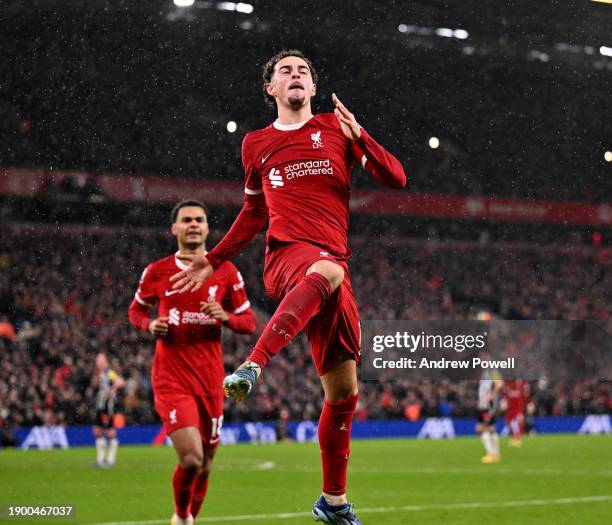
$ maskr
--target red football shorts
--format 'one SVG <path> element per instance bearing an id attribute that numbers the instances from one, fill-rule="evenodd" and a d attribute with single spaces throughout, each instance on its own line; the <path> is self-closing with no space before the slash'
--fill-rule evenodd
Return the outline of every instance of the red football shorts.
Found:
<path id="1" fill-rule="evenodd" d="M 335 363 L 349 358 L 359 362 L 361 337 L 358 311 L 349 276 L 348 267 L 345 261 L 336 259 L 321 248 L 304 242 L 278 244 L 266 250 L 264 273 L 264 283 L 267 294 L 279 303 L 287 293 L 302 280 L 310 266 L 318 260 L 329 260 L 338 264 L 344 269 L 345 277 L 341 285 L 332 295 L 321 311 L 309 321 L 304 330 L 310 344 L 313 361 L 319 375 L 325 374 Z"/>
<path id="2" fill-rule="evenodd" d="M 215 398 L 189 395 L 185 393 L 165 390 L 155 390 L 155 407 L 162 421 L 166 434 L 169 435 L 179 429 L 192 426 L 199 429 L 203 445 L 207 448 L 214 448 L 219 445 L 220 432 L 223 422 L 223 398 L 219 396 Z"/>

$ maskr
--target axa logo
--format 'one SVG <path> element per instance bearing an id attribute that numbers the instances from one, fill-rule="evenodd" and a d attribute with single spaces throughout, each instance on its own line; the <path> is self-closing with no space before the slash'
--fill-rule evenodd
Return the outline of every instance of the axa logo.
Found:
<path id="1" fill-rule="evenodd" d="M 311 139 L 313 142 L 312 147 L 316 149 L 325 147 L 321 138 L 321 130 L 317 130 L 316 132 L 311 134 Z"/>
<path id="2" fill-rule="evenodd" d="M 278 169 L 274 168 L 272 168 L 269 173 L 269 178 L 273 188 L 281 187 L 284 186 L 283 178 Z"/>
<path id="3" fill-rule="evenodd" d="M 180 310 L 177 308 L 172 308 L 169 312 L 169 316 L 168 324 L 179 326 L 180 322 Z"/>

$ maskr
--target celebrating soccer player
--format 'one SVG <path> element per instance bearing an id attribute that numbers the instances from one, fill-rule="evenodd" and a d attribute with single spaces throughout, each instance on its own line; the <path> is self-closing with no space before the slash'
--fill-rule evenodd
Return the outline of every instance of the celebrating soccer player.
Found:
<path id="1" fill-rule="evenodd" d="M 247 134 L 242 145 L 242 159 L 246 177 L 244 206 L 224 239 L 209 254 L 185 257 L 191 264 L 173 277 L 175 290 L 196 290 L 225 261 L 236 255 L 262 228 L 269 219 L 264 275 L 266 290 L 280 304 L 246 362 L 224 381 L 225 392 L 239 401 L 250 392 L 261 371 L 276 354 L 304 328 L 310 344 L 313 359 L 323 385 L 325 398 L 318 429 L 323 475 L 323 493 L 312 509 L 317 521 L 356 525 L 360 523 L 346 497 L 346 477 L 350 445 L 351 424 L 358 397 L 356 366 L 360 356 L 360 334 L 359 319 L 348 271 L 349 250 L 347 240 L 351 171 L 357 161 L 385 186 L 397 189 L 405 187 L 406 177 L 399 161 L 376 142 L 357 122 L 353 115 L 334 94 L 332 98 L 334 113 L 312 115 L 311 100 L 317 90 L 317 75 L 312 63 L 299 50 L 283 50 L 264 65 L 263 88 L 265 100 L 276 109 L 278 118 L 268 127 Z"/>
<path id="2" fill-rule="evenodd" d="M 125 380 L 111 368 L 106 354 L 100 353 L 96 355 L 95 366 L 95 373 L 92 384 L 97 390 L 96 399 L 96 412 L 94 430 L 97 457 L 94 466 L 101 468 L 114 466 L 119 443 L 114 423 L 115 405 L 117 391 L 125 386 Z"/>
<path id="3" fill-rule="evenodd" d="M 172 288 L 169 278 L 178 271 L 186 268 L 180 257 L 191 254 L 205 255 L 205 242 L 209 232 L 206 207 L 200 201 L 186 200 L 178 203 L 171 212 L 172 233 L 178 239 L 178 253 L 151 263 L 143 272 L 137 292 L 129 310 L 129 319 L 133 324 L 157 338 L 152 374 L 156 409 L 177 452 L 178 463 L 173 476 L 175 510 L 172 525 L 192 525 L 201 508 L 206 495 L 212 462 L 219 440 L 223 417 L 223 384 L 224 368 L 221 345 L 221 331 L 224 326 L 238 333 L 253 333 L 256 323 L 245 290 L 244 281 L 234 265 L 227 262 L 218 267 L 218 271 L 206 281 L 196 294 L 180 294 Z M 150 318 L 149 311 L 157 302 L 158 316 L 154 319 Z"/>

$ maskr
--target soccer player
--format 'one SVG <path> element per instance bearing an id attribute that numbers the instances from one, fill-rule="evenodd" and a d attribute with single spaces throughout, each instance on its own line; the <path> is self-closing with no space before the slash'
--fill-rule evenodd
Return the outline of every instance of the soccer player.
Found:
<path id="1" fill-rule="evenodd" d="M 180 294 L 173 290 L 169 278 L 179 270 L 187 268 L 179 257 L 191 254 L 205 255 L 205 244 L 209 231 L 205 205 L 197 200 L 185 200 L 178 203 L 171 212 L 172 232 L 178 243 L 178 250 L 175 254 L 153 262 L 143 272 L 138 289 L 129 309 L 129 320 L 136 326 L 156 337 L 156 350 L 153 364 L 152 377 L 156 409 L 162 420 L 166 434 L 171 438 L 179 460 L 173 475 L 175 513 L 172 518 L 172 525 L 192 525 L 201 508 L 208 488 L 208 479 L 223 423 L 223 387 L 224 366 L 221 344 L 222 327 L 226 327 L 237 333 L 249 334 L 254 332 L 256 323 L 246 292 L 243 278 L 232 263 L 223 263 L 196 294 Z M 157 302 L 157 318 L 150 317 L 150 310 Z"/>
<path id="2" fill-rule="evenodd" d="M 125 381 L 118 373 L 111 369 L 107 356 L 103 352 L 96 355 L 95 366 L 95 373 L 91 384 L 97 389 L 96 402 L 96 413 L 94 425 L 94 432 L 97 456 L 94 466 L 101 468 L 112 467 L 115 463 L 119 443 L 114 423 L 114 414 L 117 391 L 125 386 Z"/>
<path id="3" fill-rule="evenodd" d="M 522 438 L 525 426 L 525 417 L 527 406 L 530 401 L 530 392 L 528 382 L 518 379 L 513 380 L 505 380 L 502 392 L 504 403 L 506 407 L 504 417 L 506 424 L 512 436 L 510 440 L 509 445 L 513 447 L 518 447 L 522 446 Z"/>
<path id="4" fill-rule="evenodd" d="M 247 360 L 223 382 L 226 393 L 239 400 L 248 395 L 262 370 L 273 356 L 304 328 L 310 344 L 313 360 L 322 382 L 325 398 L 318 429 L 323 475 L 323 493 L 312 508 L 315 519 L 328 523 L 360 524 L 346 496 L 346 477 L 350 446 L 351 424 L 358 397 L 356 366 L 360 356 L 360 331 L 358 314 L 347 265 L 350 254 L 347 241 L 351 170 L 358 162 L 385 186 L 399 190 L 406 185 L 406 177 L 399 161 L 372 138 L 337 97 L 333 95 L 334 113 L 312 114 L 311 100 L 317 90 L 317 75 L 312 63 L 299 50 L 283 50 L 265 64 L 263 74 L 264 98 L 277 111 L 277 119 L 269 126 L 247 134 L 242 144 L 242 160 L 246 177 L 244 205 L 232 227 L 220 243 L 208 255 L 185 257 L 190 266 L 173 277 L 175 289 L 184 292 L 197 289 L 222 263 L 239 253 L 269 220 L 264 275 L 265 290 L 279 305 Z"/>
<path id="5" fill-rule="evenodd" d="M 482 375 L 479 383 L 478 400 L 478 406 L 479 412 L 476 426 L 476 430 L 480 435 L 486 454 L 481 458 L 481 462 L 487 464 L 499 462 L 501 458 L 500 453 L 499 436 L 496 427 L 496 416 L 498 408 L 499 394 L 503 386 L 503 381 L 498 372 L 485 369 Z"/>

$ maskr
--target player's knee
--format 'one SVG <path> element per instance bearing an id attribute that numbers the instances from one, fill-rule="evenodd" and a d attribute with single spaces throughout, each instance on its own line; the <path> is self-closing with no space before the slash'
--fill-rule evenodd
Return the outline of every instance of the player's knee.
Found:
<path id="1" fill-rule="evenodd" d="M 200 470 L 200 477 L 204 478 L 209 476 L 212 468 L 212 459 L 210 458 L 204 458 L 202 466 Z"/>
<path id="2" fill-rule="evenodd" d="M 179 460 L 180 466 L 184 469 L 201 469 L 203 465 L 204 461 L 203 454 L 196 452 L 187 452 L 180 455 Z"/>
<path id="3" fill-rule="evenodd" d="M 341 285 L 345 277 L 345 273 L 342 267 L 335 263 L 323 260 L 315 262 L 308 270 L 307 273 L 316 272 L 320 274 L 327 279 L 332 289 L 335 290 Z"/>

